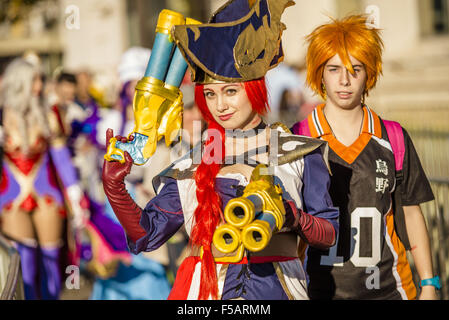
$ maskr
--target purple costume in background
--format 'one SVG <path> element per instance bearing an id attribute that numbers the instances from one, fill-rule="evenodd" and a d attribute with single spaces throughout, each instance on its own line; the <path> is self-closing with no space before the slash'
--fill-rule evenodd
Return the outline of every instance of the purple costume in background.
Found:
<path id="1" fill-rule="evenodd" d="M 105 152 L 104 141 L 100 141 L 103 136 L 97 136 L 98 129 L 107 118 L 102 117 L 107 110 L 101 110 L 98 104 L 91 98 L 89 102 L 84 104 L 77 102 L 85 111 L 87 118 L 72 122 L 72 132 L 70 140 L 74 150 L 78 139 L 84 139 L 84 150 L 89 150 L 87 154 L 74 151 L 76 157 L 80 157 L 84 167 L 80 169 L 82 181 L 88 197 L 90 218 L 86 225 L 85 231 L 88 236 L 87 241 L 83 240 L 80 247 L 80 260 L 81 270 L 90 273 L 96 277 L 90 297 L 91 300 L 149 300 L 166 299 L 169 293 L 170 287 L 164 266 L 141 255 L 134 256 L 129 253 L 123 228 L 118 221 L 104 196 L 101 180 L 101 166 L 103 162 L 102 156 Z M 122 108 L 116 130 L 118 134 L 125 135 L 126 127 L 126 107 L 132 103 L 127 93 L 132 81 L 126 81 L 120 93 L 120 104 Z M 133 191 L 133 183 L 129 183 L 129 188 Z M 98 184 L 101 190 L 101 197 L 98 193 Z M 109 122 L 107 126 L 113 126 Z"/>
<path id="2" fill-rule="evenodd" d="M 29 148 L 26 154 L 21 151 L 21 142 L 13 131 L 7 133 L 4 146 L 5 152 L 2 163 L 0 190 L 0 214 L 14 210 L 19 210 L 30 213 L 37 209 L 43 210 L 48 206 L 56 207 L 62 218 L 66 218 L 66 209 L 64 201 L 66 195 L 65 191 L 77 185 L 77 175 L 72 163 L 69 151 L 61 141 L 59 136 L 55 139 L 46 139 L 37 132 L 31 139 Z M 60 246 L 50 247 L 41 247 L 23 243 L 17 243 L 17 248 L 20 254 L 22 262 L 22 273 L 26 299 L 58 299 L 61 288 L 60 254 L 61 250 Z M 51 114 L 57 118 L 57 111 L 53 110 Z M 71 199 L 67 199 L 69 204 Z"/>

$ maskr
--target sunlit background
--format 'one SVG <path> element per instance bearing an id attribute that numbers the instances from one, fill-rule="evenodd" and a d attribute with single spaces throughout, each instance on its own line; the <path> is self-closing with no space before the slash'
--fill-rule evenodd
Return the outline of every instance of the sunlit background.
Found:
<path id="1" fill-rule="evenodd" d="M 367 104 L 384 118 L 399 121 L 410 133 L 432 186 L 437 200 L 423 206 L 431 239 L 435 272 L 440 275 L 444 286 L 440 296 L 449 300 L 449 79 L 449 0 L 312 0 L 296 0 L 296 6 L 287 9 L 282 21 L 288 26 L 283 37 L 285 63 L 303 75 L 305 50 L 304 37 L 317 26 L 328 21 L 330 17 L 341 17 L 353 13 L 368 13 L 382 30 L 385 47 L 383 77 L 367 99 Z M 0 74 L 12 59 L 30 50 L 38 53 L 42 60 L 46 75 L 50 78 L 60 69 L 76 73 L 86 69 L 94 74 L 93 86 L 102 95 L 105 108 L 117 98 L 117 66 L 124 51 L 133 46 L 152 47 L 157 16 L 162 9 L 167 8 L 204 22 L 210 17 L 211 13 L 221 6 L 226 0 L 4 0 L 0 0 Z M 297 88 L 313 100 L 301 82 Z M 295 120 L 301 120 L 307 113 L 296 112 Z M 276 118 L 283 118 L 280 112 Z"/>

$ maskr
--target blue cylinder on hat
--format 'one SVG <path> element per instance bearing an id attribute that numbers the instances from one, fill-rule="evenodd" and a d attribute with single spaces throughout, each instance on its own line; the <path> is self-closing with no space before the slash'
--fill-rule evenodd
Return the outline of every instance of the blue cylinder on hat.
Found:
<path id="1" fill-rule="evenodd" d="M 169 65 L 172 51 L 175 44 L 169 40 L 169 35 L 158 33 L 157 32 L 155 41 L 153 47 L 152 53 L 144 76 L 149 77 L 155 78 L 159 80 L 164 81 Z"/>
<path id="2" fill-rule="evenodd" d="M 178 87 L 180 86 L 185 75 L 188 65 L 183 55 L 182 54 L 180 48 L 176 47 L 167 75 L 165 79 L 166 86 Z M 201 24 L 201 22 L 197 20 L 190 18 L 186 18 L 186 25 L 192 25 Z"/>
<path id="3" fill-rule="evenodd" d="M 174 46 L 174 42 L 170 34 L 171 29 L 174 25 L 185 24 L 185 18 L 179 13 L 168 10 L 162 10 L 159 16 L 156 29 L 156 35 L 150 59 L 145 73 L 145 77 L 151 77 L 159 80 L 164 81 L 170 64 Z"/>
<path id="4" fill-rule="evenodd" d="M 185 74 L 188 66 L 186 61 L 183 56 L 179 48 L 176 48 L 175 52 L 171 61 L 170 67 L 166 76 L 165 81 L 166 85 L 172 86 L 175 87 L 179 87 L 181 84 Z"/>

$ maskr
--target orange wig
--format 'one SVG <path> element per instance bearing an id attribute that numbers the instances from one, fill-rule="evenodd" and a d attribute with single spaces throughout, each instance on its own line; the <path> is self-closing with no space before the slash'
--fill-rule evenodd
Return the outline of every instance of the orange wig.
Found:
<path id="1" fill-rule="evenodd" d="M 354 71 L 349 56 L 350 55 L 364 64 L 367 75 L 365 90 L 366 95 L 376 84 L 377 80 L 382 73 L 382 62 L 383 42 L 380 35 L 380 30 L 374 28 L 368 24 L 368 17 L 364 15 L 352 15 L 340 20 L 332 19 L 332 22 L 317 27 L 311 34 L 306 37 L 309 45 L 306 59 L 307 65 L 307 82 L 311 89 L 322 97 L 326 97 L 322 85 L 322 79 L 325 65 L 329 59 L 338 54 L 346 68 L 354 75 Z"/>

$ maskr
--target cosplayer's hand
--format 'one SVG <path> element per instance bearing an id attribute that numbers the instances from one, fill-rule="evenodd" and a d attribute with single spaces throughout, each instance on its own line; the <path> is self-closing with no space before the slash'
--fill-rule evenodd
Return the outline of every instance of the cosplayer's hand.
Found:
<path id="1" fill-rule="evenodd" d="M 102 177 L 104 182 L 112 182 L 118 183 L 123 182 L 126 176 L 130 173 L 132 165 L 133 165 L 133 161 L 129 153 L 125 151 L 124 154 L 125 159 L 125 163 L 123 164 L 117 161 L 108 161 L 104 160 Z M 113 129 L 108 129 L 106 133 L 106 148 L 108 148 L 110 139 L 113 138 Z M 128 139 L 126 137 L 116 136 L 117 141 L 121 141 L 126 143 L 128 141 L 132 140 L 132 138 Z"/>
<path id="2" fill-rule="evenodd" d="M 123 164 L 117 161 L 104 161 L 102 179 L 103 177 L 103 187 L 106 195 L 113 210 L 128 236 L 135 242 L 146 234 L 146 233 L 139 224 L 142 210 L 135 202 L 126 190 L 124 179 L 130 172 L 133 162 L 131 156 L 125 151 L 125 163 Z M 106 133 L 106 144 L 108 145 L 110 140 L 113 136 L 113 129 L 108 129 Z M 129 139 L 124 137 L 116 136 L 117 140 L 125 142 Z"/>
<path id="3" fill-rule="evenodd" d="M 72 226 L 76 229 L 82 229 L 90 218 L 90 212 L 88 209 L 88 201 L 79 185 L 75 184 L 66 189 L 66 193 L 68 197 L 72 211 L 72 215 L 71 220 Z"/>

